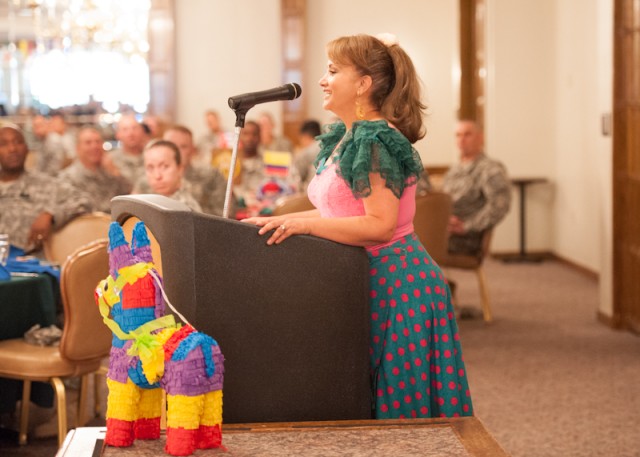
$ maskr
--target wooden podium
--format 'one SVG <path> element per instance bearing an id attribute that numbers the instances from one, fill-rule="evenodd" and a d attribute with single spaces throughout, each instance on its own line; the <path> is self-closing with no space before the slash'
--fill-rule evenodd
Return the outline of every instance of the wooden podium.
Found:
<path id="1" fill-rule="evenodd" d="M 280 422 L 370 419 L 372 401 L 369 384 L 369 359 L 368 259 L 364 250 L 309 236 L 294 236 L 279 246 L 266 246 L 266 237 L 259 236 L 257 227 L 237 221 L 190 211 L 184 204 L 158 195 L 118 196 L 112 200 L 112 218 L 122 224 L 130 218 L 142 219 L 159 244 L 165 288 L 170 301 L 191 324 L 217 340 L 225 357 L 225 369 L 223 418 L 225 423 Z"/>

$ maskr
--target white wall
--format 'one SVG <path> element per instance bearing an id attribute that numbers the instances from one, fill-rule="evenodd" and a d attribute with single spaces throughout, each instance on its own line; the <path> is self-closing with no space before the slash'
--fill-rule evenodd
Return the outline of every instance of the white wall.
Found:
<path id="1" fill-rule="evenodd" d="M 233 130 L 235 122 L 235 115 L 226 102 L 230 96 L 275 87 L 281 85 L 280 18 L 280 0 L 180 0 L 176 3 L 176 55 L 177 89 L 176 93 L 177 107 L 176 120 L 190 127 L 197 138 L 206 131 L 204 114 L 207 109 L 215 109 L 220 113 L 224 128 Z M 277 124 L 281 125 L 281 103 L 269 103 L 253 109 L 247 114 L 247 119 L 255 119 L 261 111 L 270 111 L 275 117 Z"/>
<path id="2" fill-rule="evenodd" d="M 398 38 L 400 44 L 410 56 L 424 85 L 426 102 L 428 106 L 427 137 L 416 144 L 424 163 L 430 165 L 451 164 L 456 158 L 453 132 L 458 106 L 457 81 L 454 76 L 458 60 L 457 1 L 437 1 L 395 0 L 390 8 L 389 1 L 377 0 L 307 0 L 307 69 L 304 84 L 307 96 L 307 107 L 309 115 L 327 122 L 332 114 L 322 111 L 322 97 L 318 82 L 326 69 L 327 59 L 325 48 L 327 42 L 339 36 L 363 33 L 375 35 L 384 32 L 394 33 Z"/>
<path id="3" fill-rule="evenodd" d="M 600 284 L 600 294 L 599 311 L 606 316 L 613 317 L 613 188 L 613 145 L 611 136 L 599 136 L 593 140 L 597 149 L 596 158 L 593 165 L 599 193 L 599 218 L 597 222 L 600 228 L 599 235 L 596 239 L 601 250 L 601 256 L 599 260 Z M 601 113 L 610 115 L 613 107 L 613 25 L 614 9 L 613 0 L 597 0 L 596 22 L 595 26 L 597 65 L 595 72 L 597 76 L 595 93 L 596 103 L 594 116 Z M 593 136 L 594 129 L 592 124 L 589 129 Z"/>
<path id="4" fill-rule="evenodd" d="M 558 191 L 555 207 L 555 229 L 554 250 L 560 255 L 601 274 L 601 296 L 600 311 L 611 317 L 612 312 L 612 138 L 602 134 L 601 125 L 602 114 L 611 113 L 612 106 L 613 34 L 613 0 L 562 0 L 557 6 L 557 27 L 562 33 L 558 41 L 557 72 L 557 110 L 558 114 L 556 168 Z"/>
<path id="5" fill-rule="evenodd" d="M 533 251 L 543 251 L 552 250 L 553 225 L 553 201 L 556 184 L 554 173 L 555 146 L 554 141 L 556 120 L 555 103 L 555 17 L 554 10 L 555 0 L 539 0 L 535 2 L 524 0 L 487 0 L 487 52 L 486 142 L 488 154 L 504 163 L 511 177 L 543 177 L 549 179 L 549 184 L 540 184 L 529 186 L 526 191 L 525 211 L 526 249 Z M 513 252 L 519 245 L 519 193 L 514 189 L 511 211 L 495 231 L 491 250 Z"/>
<path id="6" fill-rule="evenodd" d="M 612 150 L 611 138 L 601 134 L 601 115 L 612 110 L 612 40 L 613 0 L 541 0 L 534 2 L 523 0 L 489 0 L 488 58 L 490 62 L 487 104 L 487 140 L 489 153 L 505 162 L 512 176 L 546 176 L 551 180 L 549 184 L 533 186 L 527 193 L 527 244 L 531 250 L 549 250 L 574 263 L 600 273 L 601 287 L 600 311 L 611 316 L 612 196 L 611 190 Z M 518 231 L 517 202 L 512 212 L 496 231 L 493 246 L 495 250 L 508 250 L 513 244 L 512 234 Z"/>
<path id="7" fill-rule="evenodd" d="M 612 39 L 598 36 L 598 0 L 565 0 L 558 3 L 558 28 L 563 32 L 558 44 L 557 86 L 558 100 L 557 105 L 558 121 L 556 169 L 559 184 L 555 208 L 556 235 L 554 245 L 558 253 L 592 269 L 599 269 L 602 255 L 600 237 L 603 227 L 605 201 L 603 197 L 610 193 L 603 194 L 603 176 L 600 170 L 610 168 L 610 138 L 602 138 L 600 115 L 611 108 L 601 108 L 602 97 L 598 94 L 611 93 L 611 86 L 599 88 L 602 83 L 611 83 L 611 79 L 601 73 L 600 67 L 611 69 L 610 52 L 606 53 L 599 45 L 599 39 L 610 44 Z M 576 18 L 575 9 L 581 10 L 580 16 Z M 609 95 L 608 106 L 612 102 Z"/>

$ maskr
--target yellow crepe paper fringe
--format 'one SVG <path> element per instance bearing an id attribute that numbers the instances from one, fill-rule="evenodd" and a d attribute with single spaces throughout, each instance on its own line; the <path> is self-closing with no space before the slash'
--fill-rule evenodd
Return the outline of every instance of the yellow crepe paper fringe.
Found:
<path id="1" fill-rule="evenodd" d="M 221 393 L 216 396 L 212 393 L 208 394 L 195 396 L 175 395 L 167 395 L 168 408 L 167 419 L 167 427 L 189 429 L 198 429 L 200 425 L 215 425 L 221 423 L 222 417 L 221 391 L 215 391 Z M 207 421 L 201 420 L 207 412 Z M 204 400 L 207 395 L 211 396 L 211 400 Z M 204 407 L 207 403 L 207 408 Z M 210 413 L 209 408 L 212 410 Z"/>
<path id="2" fill-rule="evenodd" d="M 201 420 L 201 424 L 207 426 L 222 425 L 222 408 L 223 404 L 222 400 L 223 394 L 223 390 L 217 390 L 215 391 L 206 393 L 204 400 L 204 412 Z"/>
<path id="3" fill-rule="evenodd" d="M 158 418 L 161 416 L 162 406 L 162 400 L 163 392 L 161 388 L 156 388 L 154 389 L 142 389 L 140 393 L 140 399 L 138 406 L 137 419 L 149 419 Z"/>
<path id="4" fill-rule="evenodd" d="M 108 398 L 106 416 L 107 419 L 111 418 L 126 421 L 133 421 L 138 418 L 137 407 L 140 395 L 139 388 L 128 378 L 126 384 L 121 383 L 108 378 L 107 380 L 108 392 Z"/>

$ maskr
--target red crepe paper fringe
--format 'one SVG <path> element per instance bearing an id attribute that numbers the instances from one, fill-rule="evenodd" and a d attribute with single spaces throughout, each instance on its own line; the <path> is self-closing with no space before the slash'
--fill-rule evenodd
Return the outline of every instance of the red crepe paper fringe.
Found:
<path id="1" fill-rule="evenodd" d="M 145 440 L 154 440 L 160 438 L 160 417 L 155 418 L 145 419 L 144 418 L 136 420 L 134 426 L 135 438 Z"/>
<path id="2" fill-rule="evenodd" d="M 106 424 L 107 426 L 107 431 L 105 437 L 105 444 L 110 446 L 121 447 L 128 447 L 132 445 L 134 440 L 134 423 L 131 421 L 127 421 L 111 418 L 107 418 Z"/>

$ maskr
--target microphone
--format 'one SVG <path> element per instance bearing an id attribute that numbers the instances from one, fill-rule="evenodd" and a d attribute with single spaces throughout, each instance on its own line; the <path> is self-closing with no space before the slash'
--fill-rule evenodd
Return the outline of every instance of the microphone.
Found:
<path id="1" fill-rule="evenodd" d="M 272 89 L 242 94 L 231 97 L 228 100 L 229 107 L 236 111 L 241 110 L 245 111 L 257 104 L 283 100 L 293 100 L 297 98 L 301 95 L 301 86 L 295 83 L 289 83 Z"/>

